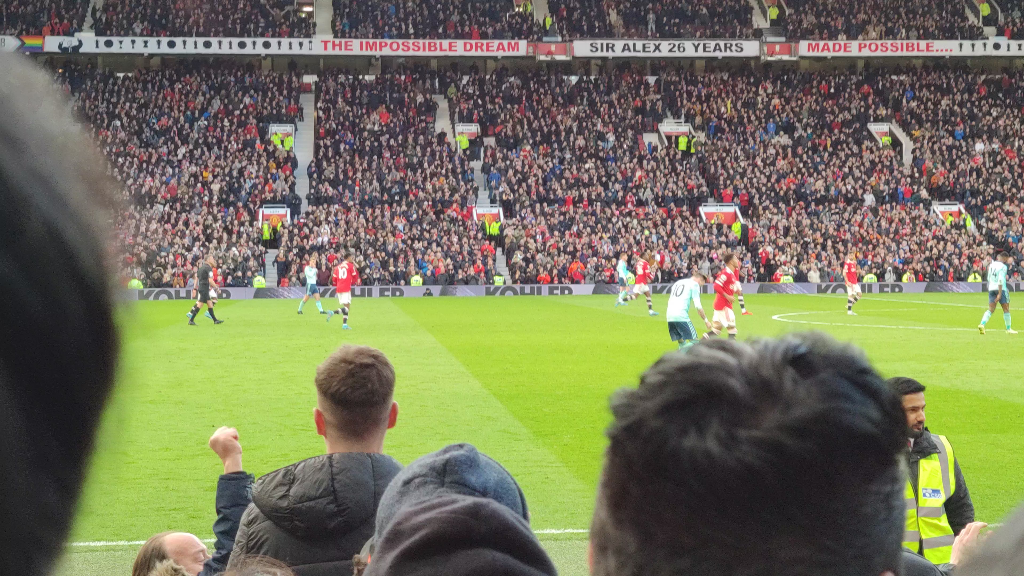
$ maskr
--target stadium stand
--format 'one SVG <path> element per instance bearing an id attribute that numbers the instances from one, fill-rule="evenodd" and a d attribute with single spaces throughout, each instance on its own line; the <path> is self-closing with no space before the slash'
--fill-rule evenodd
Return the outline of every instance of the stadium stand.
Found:
<path id="1" fill-rule="evenodd" d="M 341 72 L 326 73 L 317 84 L 318 129 L 316 157 L 310 169 L 311 180 L 310 209 L 295 236 L 284 239 L 291 282 L 297 282 L 302 261 L 315 252 L 324 257 L 355 250 L 364 281 L 383 283 L 406 282 L 411 275 L 410 266 L 423 272 L 426 283 L 489 279 L 494 269 L 493 252 L 471 220 L 477 192 L 467 157 L 455 153 L 443 133 L 435 136 L 436 105 L 431 95 L 439 91 L 438 75 L 422 71 L 381 74 L 370 80 Z M 486 263 L 487 275 L 472 274 L 473 265 Z"/>
<path id="2" fill-rule="evenodd" d="M 90 2 L 86 0 L 5 0 L 0 11 L 0 35 L 71 35 L 81 30 Z"/>
<path id="3" fill-rule="evenodd" d="M 266 73 L 231 64 L 198 64 L 120 75 L 85 67 L 65 66 L 58 71 L 58 79 L 73 96 L 76 112 L 92 125 L 95 137 L 111 163 L 110 171 L 123 185 L 124 209 L 115 225 L 123 253 L 118 271 L 122 277 L 144 279 L 147 286 L 184 286 L 203 251 L 217 254 L 225 286 L 251 285 L 252 278 L 263 269 L 265 253 L 254 212 L 263 203 L 281 201 L 293 184 L 294 156 L 277 148 L 265 137 L 269 122 L 295 119 L 301 79 L 293 74 Z"/>
<path id="4" fill-rule="evenodd" d="M 413 38 L 432 39 L 439 38 L 462 39 L 529 39 L 535 36 L 537 28 L 533 13 L 517 9 L 512 0 L 458 0 L 446 2 L 444 9 L 431 2 L 394 1 L 334 0 L 333 28 L 336 37 L 347 38 L 365 38 L 404 39 Z"/>
<path id="5" fill-rule="evenodd" d="M 748 38 L 753 36 L 752 7 L 746 0 L 727 0 L 719 2 L 704 1 L 683 3 L 661 0 L 650 2 L 633 2 L 618 0 L 551 0 L 548 4 L 556 26 L 561 36 L 566 39 L 601 38 Z"/>
<path id="6" fill-rule="evenodd" d="M 76 99 L 77 110 L 93 125 L 131 204 L 117 224 L 125 253 L 120 272 L 152 286 L 183 285 L 199 252 L 223 253 L 226 285 L 245 285 L 264 268 L 264 253 L 254 211 L 266 202 L 290 204 L 297 218 L 280 232 L 279 277 L 297 286 L 303 264 L 313 253 L 330 261 L 352 252 L 366 284 L 403 284 L 418 272 L 427 284 L 488 283 L 498 268 L 496 251 L 503 248 L 511 283 L 605 282 L 618 252 L 651 253 L 659 263 L 659 280 L 670 281 L 696 268 L 711 268 L 724 249 L 741 254 L 743 280 L 769 281 L 787 273 L 798 279 L 835 280 L 848 250 L 861 252 L 861 265 L 881 278 L 889 270 L 924 280 L 964 280 L 996 246 L 1018 255 L 1023 223 L 1017 189 L 1023 168 L 1015 152 L 1022 131 L 1020 73 L 989 75 L 928 67 L 918 70 L 852 73 L 663 71 L 656 79 L 628 69 L 594 78 L 506 70 L 465 76 L 404 69 L 371 77 L 328 71 L 318 81 L 316 153 L 307 170 L 310 179 L 309 210 L 299 215 L 293 188 L 297 160 L 265 139 L 268 122 L 295 119 L 300 81 L 296 75 L 258 72 L 240 66 L 200 64 L 120 75 L 67 66 L 58 74 Z M 472 217 L 478 190 L 470 162 L 435 129 L 436 94 L 447 92 L 453 122 L 476 121 L 495 144 L 484 148 L 482 172 L 505 216 L 500 242 L 490 242 Z M 647 148 L 642 139 L 667 118 L 688 118 L 701 144 L 691 153 L 667 146 Z M 876 118 L 900 124 L 914 140 L 916 165 L 904 166 L 897 151 L 878 145 L 865 126 Z M 704 220 L 697 208 L 708 201 L 738 204 L 746 221 L 741 234 Z M 932 199 L 963 203 L 973 219 L 944 223 L 928 208 Z"/>
<path id="7" fill-rule="evenodd" d="M 98 11 L 94 5 L 92 13 L 96 35 L 119 36 L 284 37 L 311 37 L 315 28 L 312 20 L 299 13 L 293 0 L 215 0 L 211 2 L 156 0 L 105 0 Z"/>
<path id="8" fill-rule="evenodd" d="M 818 0 L 788 0 L 789 12 L 784 20 L 788 38 L 799 39 L 975 39 L 983 37 L 982 28 L 971 23 L 966 16 L 965 5 L 961 0 L 921 0 L 913 2 L 904 2 L 900 0 L 870 0 L 859 2 L 829 2 Z"/>

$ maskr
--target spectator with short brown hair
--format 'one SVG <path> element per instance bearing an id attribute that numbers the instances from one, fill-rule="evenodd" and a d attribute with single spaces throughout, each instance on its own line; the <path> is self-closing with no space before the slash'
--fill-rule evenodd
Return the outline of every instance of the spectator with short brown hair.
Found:
<path id="1" fill-rule="evenodd" d="M 265 556 L 282 562 L 302 576 L 351 573 L 353 557 L 373 534 L 376 511 L 384 490 L 402 467 L 397 461 L 382 453 L 386 432 L 396 424 L 399 405 L 393 400 L 395 370 L 382 351 L 363 346 L 343 346 L 330 355 L 316 370 L 317 404 L 313 411 L 316 430 L 325 440 L 327 454 L 306 459 L 263 476 L 254 485 L 252 503 L 243 515 L 228 569 L 236 569 L 249 555 Z"/>

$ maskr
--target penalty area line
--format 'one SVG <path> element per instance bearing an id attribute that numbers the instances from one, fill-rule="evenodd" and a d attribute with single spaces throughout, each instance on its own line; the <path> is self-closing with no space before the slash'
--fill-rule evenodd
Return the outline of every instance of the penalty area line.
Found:
<path id="1" fill-rule="evenodd" d="M 977 329 L 966 328 L 909 326 L 897 325 L 859 324 L 847 323 L 827 322 L 804 320 L 797 320 L 785 318 L 791 316 L 798 316 L 816 314 L 836 313 L 833 311 L 813 311 L 811 312 L 803 312 L 779 314 L 772 316 L 772 320 L 788 323 L 812 325 L 852 327 L 859 328 L 874 328 L 897 329 L 924 330 L 949 331 L 974 331 Z"/>
<path id="2" fill-rule="evenodd" d="M 101 541 L 71 542 L 66 545 L 76 547 L 88 548 L 97 547 L 108 547 L 141 546 L 146 542 L 145 540 L 129 541 L 126 540 L 122 541 Z M 542 529 L 533 531 L 535 534 L 540 535 L 582 534 L 589 534 L 589 529 Z M 216 540 L 212 538 L 201 539 L 205 543 L 212 543 Z"/>

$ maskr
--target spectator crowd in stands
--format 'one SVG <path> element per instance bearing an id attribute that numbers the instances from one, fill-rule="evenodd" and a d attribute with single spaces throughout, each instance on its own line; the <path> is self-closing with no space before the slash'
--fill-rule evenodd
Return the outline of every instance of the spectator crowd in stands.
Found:
<path id="1" fill-rule="evenodd" d="M 900 0 L 869 0 L 858 2 L 823 2 L 819 0 L 789 0 L 786 5 L 789 11 L 785 18 L 786 34 L 788 38 L 809 40 L 820 39 L 838 40 L 877 39 L 909 40 L 944 39 L 977 39 L 983 37 L 982 27 L 969 22 L 965 12 L 965 4 L 960 0 L 921 0 L 913 2 L 904 2 Z"/>
<path id="2" fill-rule="evenodd" d="M 81 31 L 88 8 L 90 4 L 89 0 L 5 0 L 0 8 L 0 35 L 70 35 Z"/>
<path id="3" fill-rule="evenodd" d="M 446 38 L 453 39 L 529 39 L 534 37 L 537 27 L 534 14 L 517 8 L 511 0 L 448 0 L 443 9 L 435 3 L 392 0 L 384 1 L 344 0 L 334 0 L 333 28 L 335 36 L 343 38 L 424 39 Z"/>
<path id="4" fill-rule="evenodd" d="M 1022 75 L 935 69 L 821 73 L 782 71 L 693 73 L 667 69 L 654 79 L 626 68 L 595 78 L 500 69 L 489 75 L 400 70 L 369 78 L 341 72 L 326 72 L 318 82 L 315 156 L 306 168 L 310 183 L 307 212 L 295 191 L 296 157 L 268 140 L 267 124 L 297 119 L 300 81 L 296 74 L 260 72 L 241 66 L 190 65 L 121 75 L 68 65 L 59 74 L 110 160 L 112 174 L 124 184 L 125 208 L 116 225 L 124 250 L 120 273 L 150 286 L 186 286 L 201 253 L 214 252 L 225 286 L 246 286 L 270 264 L 288 286 L 304 283 L 301 270 L 312 255 L 330 263 L 352 253 L 364 283 L 407 285 L 416 274 L 427 284 L 490 284 L 503 248 L 511 283 L 609 283 L 618 253 L 651 254 L 659 282 L 684 277 L 694 269 L 716 271 L 721 252 L 734 250 L 741 258 L 740 278 L 750 281 L 836 279 L 847 252 L 855 251 L 865 271 L 924 280 L 964 280 L 998 248 L 1019 257 L 1024 215 L 1017 191 L 1024 183 L 1024 166 L 1016 151 L 1024 141 Z M 496 144 L 484 147 L 482 177 L 504 214 L 499 239 L 486 237 L 473 215 L 478 189 L 469 157 L 435 129 L 436 94 L 446 93 L 453 121 L 477 123 Z M 281 256 L 268 264 L 256 210 L 266 202 L 290 205 L 294 219 L 274 234 Z M 915 163 L 904 167 L 900 149 L 880 145 L 867 130 L 867 122 L 882 119 L 902 125 L 913 141 Z M 692 148 L 648 146 L 643 137 L 668 118 L 686 118 L 694 130 Z M 697 209 L 706 202 L 734 203 L 745 218 L 741 233 L 704 220 Z M 946 224 L 930 211 L 930 200 L 963 202 L 972 220 Z"/>
<path id="5" fill-rule="evenodd" d="M 119 271 L 124 278 L 138 278 L 149 286 L 185 286 L 204 252 L 216 253 L 224 286 L 246 286 L 263 270 L 265 253 L 256 214 L 263 203 L 280 203 L 294 192 L 295 155 L 277 147 L 266 136 L 269 122 L 292 121 L 298 116 L 300 81 L 298 75 L 260 72 L 248 67 L 206 63 L 122 75 L 69 64 L 59 70 L 58 78 L 72 95 L 76 112 L 93 127 L 95 137 L 109 160 L 111 173 L 122 185 L 124 210 L 117 217 L 116 228 L 123 255 Z"/>
<path id="6" fill-rule="evenodd" d="M 117 36 L 281 37 L 310 38 L 316 28 L 311 17 L 299 11 L 294 1 L 284 0 L 105 0 L 101 7 L 94 5 L 92 13 L 96 35 Z"/>
<path id="7" fill-rule="evenodd" d="M 548 4 L 558 32 L 563 39 L 572 40 L 590 38 L 749 38 L 753 36 L 753 23 L 752 6 L 744 0 L 680 2 L 665 0 L 634 2 L 627 0 L 550 0 Z"/>

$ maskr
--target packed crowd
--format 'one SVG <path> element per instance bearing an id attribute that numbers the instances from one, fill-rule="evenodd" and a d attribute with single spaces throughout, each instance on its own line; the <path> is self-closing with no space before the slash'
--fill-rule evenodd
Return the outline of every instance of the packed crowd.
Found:
<path id="1" fill-rule="evenodd" d="M 0 35 L 69 35 L 79 32 L 82 28 L 87 11 L 90 4 L 89 0 L 6 0 L 0 7 Z"/>
<path id="2" fill-rule="evenodd" d="M 478 122 L 496 137 L 496 148 L 487 152 L 484 169 L 507 218 L 506 244 L 526 249 L 507 251 L 513 281 L 582 281 L 602 277 L 620 251 L 653 253 L 666 266 L 664 277 L 674 278 L 712 258 L 703 248 L 713 244 L 719 252 L 740 240 L 730 232 L 717 237 L 695 218 L 698 204 L 714 201 L 738 204 L 747 218 L 750 231 L 744 241 L 745 277 L 768 282 L 782 269 L 799 278 L 836 278 L 848 250 L 860 252 L 862 266 L 882 278 L 889 269 L 900 278 L 909 271 L 916 279 L 961 280 L 984 268 L 984 258 L 994 247 L 1015 250 L 1020 238 L 1020 204 L 1008 192 L 1018 183 L 1016 153 L 991 142 L 1016 139 L 1016 79 L 995 79 L 997 92 L 970 117 L 987 136 L 985 151 L 993 158 L 983 167 L 962 157 L 965 176 L 951 184 L 928 152 L 914 167 L 903 167 L 900 150 L 880 146 L 867 131 L 867 122 L 877 119 L 908 120 L 903 100 L 915 98 L 896 74 L 815 74 L 800 73 L 683 75 L 665 72 L 654 84 L 630 73 L 596 80 L 539 75 L 471 77 L 450 104 L 458 120 Z M 666 116 L 689 118 L 702 143 L 694 154 L 682 154 L 670 147 L 650 154 L 638 141 L 638 135 Z M 929 199 L 963 201 L 975 218 L 973 231 L 960 222 L 946 227 L 926 207 Z M 674 224 L 684 236 L 688 227 L 705 227 L 702 247 L 693 254 L 680 253 L 680 247 L 694 245 L 674 238 Z M 829 250 L 816 250 L 809 238 L 830 239 Z M 880 226 L 887 234 L 870 234 L 871 226 Z"/>
<path id="3" fill-rule="evenodd" d="M 1024 225 L 1022 205 L 1015 193 L 1024 183 L 1023 166 L 1016 150 L 1023 140 L 1021 74 L 994 75 L 938 70 L 816 74 L 791 72 L 693 74 L 666 70 L 655 81 L 627 69 L 598 78 L 577 78 L 542 72 L 456 75 L 419 70 L 397 71 L 368 79 L 339 72 L 324 74 L 317 86 L 316 155 L 306 168 L 310 180 L 309 211 L 301 214 L 295 184 L 296 157 L 267 140 L 267 124 L 298 117 L 298 76 L 257 72 L 241 67 L 189 67 L 118 75 L 71 66 L 59 73 L 110 159 L 112 172 L 124 185 L 125 210 L 117 223 L 125 254 L 120 273 L 150 286 L 185 285 L 201 252 L 218 254 L 225 286 L 247 285 L 269 265 L 276 266 L 279 281 L 301 285 L 303 264 L 313 255 L 329 262 L 353 252 L 364 283 L 407 284 L 417 274 L 428 284 L 490 284 L 496 271 L 496 249 L 504 248 L 511 283 L 607 282 L 619 252 L 652 255 L 660 282 L 686 276 L 693 269 L 714 269 L 723 250 L 740 253 L 743 280 L 771 281 L 784 272 L 798 279 L 836 279 L 847 251 L 858 251 L 862 267 L 881 277 L 910 273 L 918 280 L 964 280 L 998 247 L 1018 256 Z M 453 122 L 476 122 L 496 143 L 484 148 L 482 172 L 505 217 L 498 240 L 486 236 L 472 216 L 478 189 L 467 155 L 434 130 L 437 93 L 447 93 Z M 292 206 L 294 221 L 275 233 L 281 260 L 269 264 L 255 212 L 265 202 Z M 915 165 L 904 167 L 899 150 L 879 145 L 865 127 L 878 118 L 901 124 L 914 141 Z M 647 146 L 642 137 L 667 118 L 687 118 L 694 130 L 692 148 Z M 735 203 L 745 217 L 744 233 L 704 222 L 697 209 L 705 202 Z M 948 225 L 929 212 L 930 200 L 962 202 L 973 219 Z"/>
<path id="4" fill-rule="evenodd" d="M 96 35 L 119 36 L 279 37 L 310 38 L 316 29 L 312 18 L 298 10 L 293 0 L 105 0 L 100 8 L 98 4 L 93 5 L 92 12 Z"/>
<path id="5" fill-rule="evenodd" d="M 277 269 L 286 272 L 290 282 L 298 282 L 303 262 L 314 253 L 324 258 L 355 251 L 361 276 L 367 283 L 404 284 L 418 270 L 428 283 L 471 283 L 493 278 L 495 250 L 482 237 L 471 218 L 477 192 L 468 158 L 455 152 L 444 133 L 435 134 L 436 103 L 431 96 L 442 90 L 437 74 L 419 70 L 378 75 L 372 80 L 339 72 L 326 74 L 317 84 L 318 131 L 315 157 L 308 169 L 310 184 L 309 204 L 313 207 L 297 225 L 286 229 L 281 241 L 286 260 Z"/>
<path id="6" fill-rule="evenodd" d="M 635 2 L 624 0 L 551 0 L 548 4 L 558 32 L 563 39 L 571 40 L 587 38 L 749 38 L 753 36 L 752 6 L 744 0 L 681 2 L 662 0 Z"/>
<path id="7" fill-rule="evenodd" d="M 410 38 L 433 39 L 437 38 L 460 39 L 532 39 L 537 30 L 534 14 L 518 8 L 512 0 L 449 0 L 442 9 L 431 2 L 397 1 L 334 0 L 333 28 L 336 37 L 349 38 L 361 38 L 406 39 Z"/>
<path id="8" fill-rule="evenodd" d="M 1004 0 L 999 4 L 1003 18 L 1003 21 L 997 28 L 1000 33 L 1009 39 L 1020 40 L 1024 39 L 1024 1 L 1020 0 Z"/>
<path id="9" fill-rule="evenodd" d="M 246 286 L 264 269 L 264 250 L 256 211 L 264 203 L 284 203 L 294 192 L 295 155 L 275 146 L 266 136 L 270 122 L 293 121 L 298 115 L 300 79 L 297 75 L 260 72 L 249 67 L 206 64 L 120 74 L 66 64 L 56 75 L 72 96 L 75 110 L 92 128 L 96 139 L 109 161 L 111 174 L 122 184 L 122 204 L 127 207 L 117 217 L 116 228 L 123 253 L 119 271 L 121 277 L 141 279 L 147 286 L 185 286 L 204 252 L 217 255 L 224 286 Z"/>
<path id="10" fill-rule="evenodd" d="M 786 36 L 793 39 L 828 39 L 832 40 L 879 39 L 904 39 L 908 40 L 943 39 L 978 39 L 984 36 L 982 28 L 970 22 L 965 11 L 965 4 L 960 0 L 921 0 L 913 2 L 904 2 L 900 0 L 869 0 L 861 2 L 824 2 L 817 0 L 789 0 L 787 4 L 789 11 L 785 18 Z"/>

